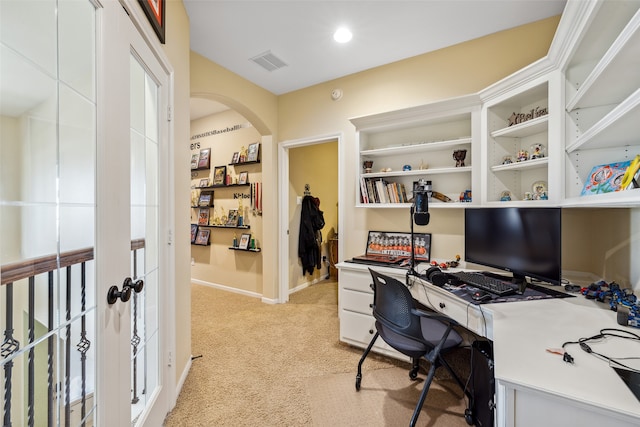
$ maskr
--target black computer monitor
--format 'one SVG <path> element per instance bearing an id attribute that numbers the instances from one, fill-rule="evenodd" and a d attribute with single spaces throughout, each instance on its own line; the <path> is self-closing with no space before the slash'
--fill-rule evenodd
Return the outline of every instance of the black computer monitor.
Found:
<path id="1" fill-rule="evenodd" d="M 465 208 L 465 261 L 510 272 L 513 274 L 513 282 L 520 285 L 526 284 L 526 276 L 560 286 L 561 278 L 561 208 L 515 207 L 494 208 Z"/>

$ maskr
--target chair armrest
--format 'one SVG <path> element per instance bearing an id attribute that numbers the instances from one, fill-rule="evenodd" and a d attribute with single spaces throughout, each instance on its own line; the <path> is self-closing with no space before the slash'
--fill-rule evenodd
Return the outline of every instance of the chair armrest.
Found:
<path id="1" fill-rule="evenodd" d="M 418 316 L 432 319 L 441 321 L 448 324 L 452 326 L 459 326 L 459 323 L 455 320 L 445 315 L 435 312 L 430 312 L 420 309 L 414 308 L 410 310 L 414 314 Z"/>

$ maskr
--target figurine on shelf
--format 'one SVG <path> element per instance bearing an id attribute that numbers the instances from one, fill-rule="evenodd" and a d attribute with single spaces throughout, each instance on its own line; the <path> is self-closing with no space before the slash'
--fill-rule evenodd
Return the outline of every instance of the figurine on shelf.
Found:
<path id="1" fill-rule="evenodd" d="M 510 201 L 512 200 L 511 195 L 512 194 L 508 191 L 503 191 L 501 194 L 500 201 Z"/>
<path id="2" fill-rule="evenodd" d="M 364 173 L 371 173 L 373 164 L 373 161 L 369 160 L 365 160 L 363 163 Z"/>
<path id="3" fill-rule="evenodd" d="M 526 150 L 522 150 L 522 149 L 518 151 L 517 156 L 517 162 L 520 162 L 529 160 L 529 154 Z"/>
<path id="4" fill-rule="evenodd" d="M 503 157 L 502 165 L 512 164 L 513 162 L 512 157 L 509 155 L 507 155 Z"/>
<path id="5" fill-rule="evenodd" d="M 464 191 L 460 194 L 460 199 L 459 197 L 460 202 L 472 202 L 472 193 L 469 189 Z"/>
<path id="6" fill-rule="evenodd" d="M 424 170 L 428 169 L 428 164 L 423 161 L 423 159 L 421 159 L 419 167 L 420 170 Z"/>
<path id="7" fill-rule="evenodd" d="M 453 153 L 453 157 L 456 162 L 455 167 L 464 167 L 465 165 L 465 161 L 467 150 L 465 149 L 458 149 L 460 150 L 455 150 Z"/>
<path id="8" fill-rule="evenodd" d="M 545 157 L 545 153 L 544 146 L 545 145 L 538 143 L 531 145 L 531 159 L 536 159 Z"/>
<path id="9" fill-rule="evenodd" d="M 248 151 L 248 149 L 244 146 L 242 146 L 239 153 L 239 162 L 242 163 L 247 161 Z"/>

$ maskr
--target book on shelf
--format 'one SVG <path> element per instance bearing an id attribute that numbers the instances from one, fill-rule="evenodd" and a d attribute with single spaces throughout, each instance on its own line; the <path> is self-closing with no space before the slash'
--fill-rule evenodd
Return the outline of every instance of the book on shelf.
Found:
<path id="1" fill-rule="evenodd" d="M 376 204 L 407 203 L 409 202 L 404 184 L 396 182 L 390 182 L 380 178 L 369 178 L 361 177 L 360 188 L 361 195 L 360 199 L 363 204 Z"/>

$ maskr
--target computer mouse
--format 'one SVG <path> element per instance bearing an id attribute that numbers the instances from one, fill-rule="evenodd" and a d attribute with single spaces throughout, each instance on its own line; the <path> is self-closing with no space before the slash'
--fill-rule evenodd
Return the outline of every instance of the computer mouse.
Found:
<path id="1" fill-rule="evenodd" d="M 478 290 L 473 292 L 471 296 L 474 301 L 484 301 L 492 299 L 492 295 L 488 292 L 480 290 Z"/>

